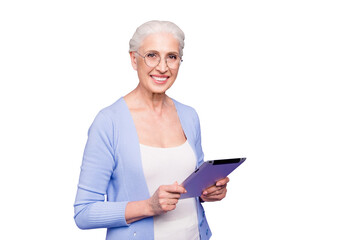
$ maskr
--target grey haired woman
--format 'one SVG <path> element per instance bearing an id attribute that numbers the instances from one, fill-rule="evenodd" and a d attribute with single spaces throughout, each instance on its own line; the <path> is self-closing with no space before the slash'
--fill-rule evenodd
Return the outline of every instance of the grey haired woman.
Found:
<path id="1" fill-rule="evenodd" d="M 199 119 L 194 109 L 178 102 L 166 95 L 166 91 L 170 88 L 176 79 L 182 58 L 185 38 L 183 31 L 174 23 L 166 21 L 149 21 L 138 27 L 130 42 L 130 58 L 132 66 L 137 72 L 139 83 L 134 90 L 99 112 L 89 130 L 87 143 L 85 148 L 75 204 L 75 221 L 80 229 L 107 228 L 107 239 L 157 239 L 209 239 L 211 234 L 201 202 L 220 201 L 226 196 L 228 178 L 222 179 L 213 186 L 205 190 L 199 198 L 178 199 L 186 190 L 179 184 L 203 162 L 204 155 L 202 151 Z"/>

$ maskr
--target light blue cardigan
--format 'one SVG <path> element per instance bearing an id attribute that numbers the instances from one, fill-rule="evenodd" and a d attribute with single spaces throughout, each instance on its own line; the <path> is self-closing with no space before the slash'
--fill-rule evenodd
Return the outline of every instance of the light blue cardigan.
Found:
<path id="1" fill-rule="evenodd" d="M 150 240 L 154 239 L 153 218 L 151 217 L 127 224 L 125 218 L 125 209 L 128 202 L 148 199 L 150 197 L 142 167 L 139 142 L 134 123 L 124 98 L 120 98 L 115 103 L 99 112 L 91 126 L 88 133 L 88 140 L 85 148 L 75 204 L 75 222 L 80 229 L 107 228 L 107 240 L 132 239 Z M 194 109 L 173 100 L 184 132 L 197 157 L 197 168 L 203 161 L 204 156 L 202 150 L 200 128 L 198 116 Z M 202 206 L 197 198 L 198 219 L 200 238 L 204 240 L 210 239 L 211 233 Z"/>

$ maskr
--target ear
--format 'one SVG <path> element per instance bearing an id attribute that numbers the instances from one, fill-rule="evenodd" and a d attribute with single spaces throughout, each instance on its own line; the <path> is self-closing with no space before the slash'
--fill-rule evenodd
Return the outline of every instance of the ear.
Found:
<path id="1" fill-rule="evenodd" d="M 135 52 L 131 52 L 129 53 L 130 55 L 131 63 L 134 70 L 137 70 L 137 61 L 136 57 Z"/>

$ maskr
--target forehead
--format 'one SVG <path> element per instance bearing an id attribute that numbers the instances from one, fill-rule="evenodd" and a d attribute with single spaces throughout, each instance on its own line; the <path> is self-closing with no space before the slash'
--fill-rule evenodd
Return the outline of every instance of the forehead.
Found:
<path id="1" fill-rule="evenodd" d="M 178 40 L 175 39 L 171 33 L 154 33 L 156 34 L 151 34 L 146 37 L 143 41 L 140 48 L 141 49 L 146 52 L 147 51 L 153 50 L 164 53 L 173 52 L 179 53 L 179 44 Z"/>

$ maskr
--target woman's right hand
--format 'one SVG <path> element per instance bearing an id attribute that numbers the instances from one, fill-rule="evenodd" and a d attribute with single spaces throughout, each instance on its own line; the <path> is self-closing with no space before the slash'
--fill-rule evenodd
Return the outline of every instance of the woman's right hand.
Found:
<path id="1" fill-rule="evenodd" d="M 163 185 L 159 187 L 152 197 L 148 199 L 148 204 L 153 216 L 162 214 L 175 209 L 181 194 L 186 193 L 186 192 L 185 188 L 181 186 L 176 182 L 174 184 L 170 185 Z"/>

